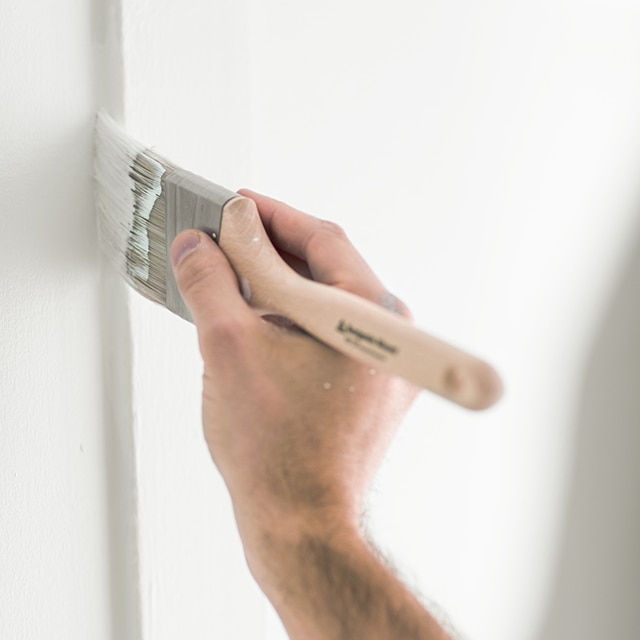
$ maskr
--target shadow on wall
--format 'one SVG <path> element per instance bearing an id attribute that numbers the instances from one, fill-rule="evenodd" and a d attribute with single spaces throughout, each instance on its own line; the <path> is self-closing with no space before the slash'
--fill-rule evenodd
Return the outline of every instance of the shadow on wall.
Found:
<path id="1" fill-rule="evenodd" d="M 606 637 L 621 640 L 637 640 L 640 636 L 640 242 L 638 242 L 605 314 L 587 363 L 578 414 L 573 475 L 550 608 L 538 640 L 601 640 Z"/>

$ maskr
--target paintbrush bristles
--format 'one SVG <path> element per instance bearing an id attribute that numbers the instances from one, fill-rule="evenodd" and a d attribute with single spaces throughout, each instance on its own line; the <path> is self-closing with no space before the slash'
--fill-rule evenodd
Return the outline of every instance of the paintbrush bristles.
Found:
<path id="1" fill-rule="evenodd" d="M 161 182 L 163 174 L 172 166 L 123 133 L 121 129 L 103 112 L 99 112 L 96 125 L 96 150 L 95 165 L 96 201 L 101 246 L 114 265 L 132 287 L 147 298 L 162 304 L 166 304 L 166 255 L 165 214 L 166 204 Z"/>

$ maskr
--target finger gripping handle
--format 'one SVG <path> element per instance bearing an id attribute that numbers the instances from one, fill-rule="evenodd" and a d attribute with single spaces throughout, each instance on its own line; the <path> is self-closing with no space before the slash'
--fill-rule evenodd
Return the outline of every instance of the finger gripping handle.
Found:
<path id="1" fill-rule="evenodd" d="M 484 409 L 495 403 L 502 394 L 502 385 L 497 374 L 488 364 L 417 328 L 407 320 L 374 303 L 341 289 L 312 281 L 298 275 L 283 261 L 271 243 L 263 227 L 254 202 L 248 198 L 238 197 L 226 204 L 223 215 L 220 244 L 237 274 L 246 297 L 253 306 L 287 317 L 316 338 L 348 356 L 381 371 L 400 376 L 418 385 L 469 409 Z"/>

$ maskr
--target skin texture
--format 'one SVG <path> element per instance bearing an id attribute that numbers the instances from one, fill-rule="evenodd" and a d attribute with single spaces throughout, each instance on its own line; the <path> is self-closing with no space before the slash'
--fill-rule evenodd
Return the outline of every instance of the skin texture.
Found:
<path id="1" fill-rule="evenodd" d="M 360 516 L 365 496 L 402 418 L 418 392 L 404 381 L 371 370 L 347 358 L 282 322 L 265 321 L 243 300 L 234 271 L 216 244 L 202 232 L 184 231 L 172 242 L 171 257 L 179 289 L 193 316 L 204 363 L 203 400 L 204 433 L 211 455 L 227 484 L 251 572 L 280 615 L 291 638 L 304 640 L 343 638 L 449 638 L 444 631 L 376 555 L 360 532 Z M 409 316 L 407 308 L 387 291 L 338 226 L 300 212 L 282 203 L 244 189 L 241 193 L 255 201 L 267 232 L 284 259 L 302 275 L 349 291 Z"/>

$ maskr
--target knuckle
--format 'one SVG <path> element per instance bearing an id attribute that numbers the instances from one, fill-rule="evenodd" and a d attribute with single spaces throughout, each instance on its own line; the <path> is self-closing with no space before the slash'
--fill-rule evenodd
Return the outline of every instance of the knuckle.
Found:
<path id="1" fill-rule="evenodd" d="M 334 242 L 343 242 L 348 241 L 347 235 L 344 229 L 338 224 L 331 221 L 321 220 L 314 230 L 312 231 L 307 240 L 307 251 L 313 253 L 331 246 Z"/>
<path id="2" fill-rule="evenodd" d="M 325 233 L 331 236 L 336 236 L 342 238 L 346 238 L 346 233 L 343 227 L 337 223 L 327 220 L 320 220 L 319 230 L 323 233 Z"/>

